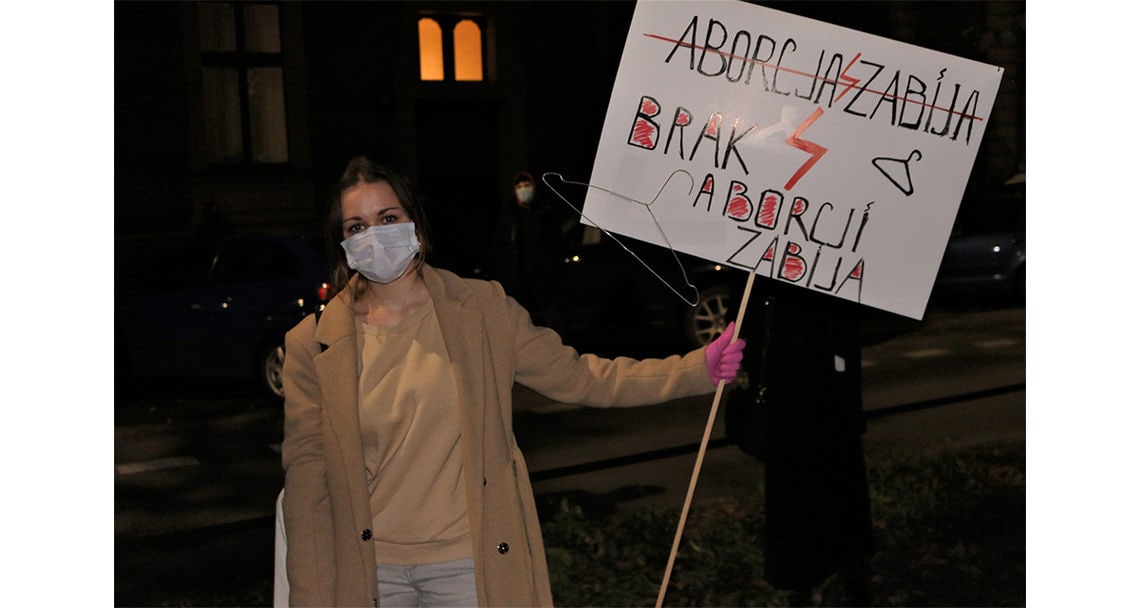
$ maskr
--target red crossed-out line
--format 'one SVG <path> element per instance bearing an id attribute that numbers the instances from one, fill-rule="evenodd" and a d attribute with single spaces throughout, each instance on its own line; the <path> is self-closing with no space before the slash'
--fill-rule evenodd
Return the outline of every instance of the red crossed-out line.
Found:
<path id="1" fill-rule="evenodd" d="M 763 67 L 773 68 L 780 72 L 786 72 L 839 86 L 840 82 L 798 70 L 736 55 L 707 47 L 703 47 L 679 40 L 656 34 L 644 33 L 643 36 L 649 38 L 688 48 L 699 49 L 725 57 L 758 64 Z M 854 59 L 846 66 L 838 79 L 848 85 L 836 98 L 836 102 L 861 80 L 847 76 L 847 72 L 861 56 L 859 52 Z M 943 108 L 925 102 L 920 105 L 936 110 L 940 110 L 970 119 L 981 121 L 983 117 Z M 884 91 L 865 89 L 867 92 L 881 96 L 910 103 L 920 103 L 897 95 L 889 95 Z"/>

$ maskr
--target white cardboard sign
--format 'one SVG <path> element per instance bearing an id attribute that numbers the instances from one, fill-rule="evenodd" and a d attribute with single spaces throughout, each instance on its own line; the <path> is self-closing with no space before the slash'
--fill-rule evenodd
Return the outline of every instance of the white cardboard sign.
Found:
<path id="1" fill-rule="evenodd" d="M 669 1 L 641 0 L 636 6 L 605 121 L 583 211 L 583 218 L 612 232 L 661 245 L 777 280 L 921 320 L 988 119 L 1003 69 L 735 0 Z"/>

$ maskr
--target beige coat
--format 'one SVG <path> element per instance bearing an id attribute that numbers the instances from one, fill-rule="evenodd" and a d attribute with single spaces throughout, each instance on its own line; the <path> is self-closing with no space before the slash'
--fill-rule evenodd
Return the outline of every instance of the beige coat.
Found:
<path id="1" fill-rule="evenodd" d="M 527 468 L 512 431 L 512 387 L 515 381 L 559 402 L 603 406 L 633 406 L 715 391 L 705 368 L 703 349 L 664 359 L 605 359 L 576 353 L 551 330 L 532 326 L 528 313 L 493 282 L 462 279 L 450 272 L 424 267 L 424 279 L 435 305 L 457 385 L 466 493 L 480 606 L 551 606 L 552 600 L 540 528 Z M 376 585 L 370 509 L 358 416 L 356 339 L 350 286 L 330 303 L 318 322 L 310 315 L 287 334 L 284 374 L 285 420 L 282 456 L 286 474 L 283 510 L 289 545 L 287 566 L 291 605 L 376 606 Z"/>

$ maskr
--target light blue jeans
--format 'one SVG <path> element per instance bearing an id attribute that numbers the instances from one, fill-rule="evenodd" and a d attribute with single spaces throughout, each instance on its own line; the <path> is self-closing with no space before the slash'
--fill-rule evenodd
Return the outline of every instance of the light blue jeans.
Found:
<path id="1" fill-rule="evenodd" d="M 377 571 L 379 602 L 382 607 L 416 608 L 421 607 L 432 608 L 437 607 L 474 608 L 478 604 L 472 557 L 447 562 L 407 566 L 378 564 Z"/>

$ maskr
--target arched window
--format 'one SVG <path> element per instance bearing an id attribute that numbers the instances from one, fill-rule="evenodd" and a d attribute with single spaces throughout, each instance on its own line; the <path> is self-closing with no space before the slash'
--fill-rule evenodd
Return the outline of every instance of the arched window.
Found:
<path id="1" fill-rule="evenodd" d="M 418 21 L 418 32 L 421 81 L 457 81 L 474 82 L 483 81 L 485 77 L 484 41 L 485 19 L 478 17 L 433 14 L 429 17 L 420 17 Z"/>
<path id="2" fill-rule="evenodd" d="M 482 37 L 479 25 L 469 19 L 464 19 L 454 26 L 455 81 L 483 81 Z"/>
<path id="3" fill-rule="evenodd" d="M 442 30 L 438 22 L 430 18 L 421 18 L 418 23 L 419 39 L 420 73 L 421 80 L 428 81 L 444 81 L 444 64 L 443 53 Z"/>

